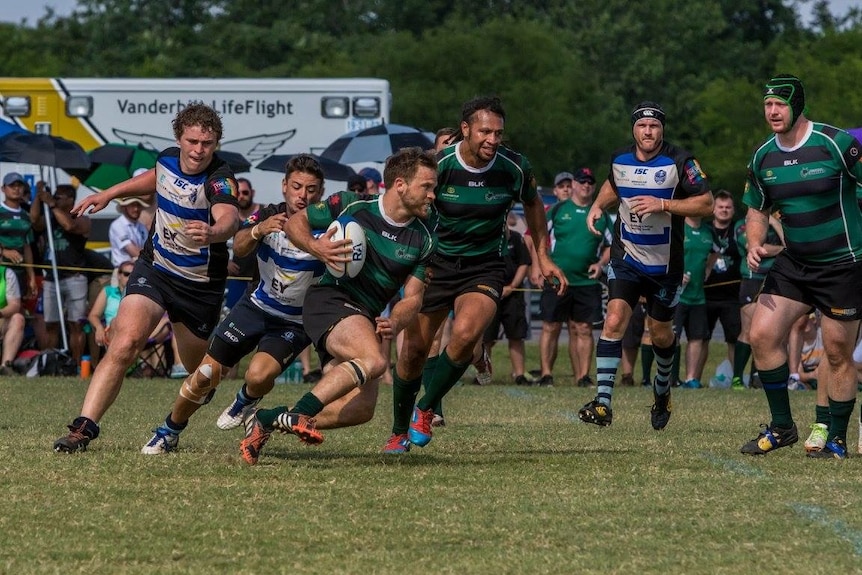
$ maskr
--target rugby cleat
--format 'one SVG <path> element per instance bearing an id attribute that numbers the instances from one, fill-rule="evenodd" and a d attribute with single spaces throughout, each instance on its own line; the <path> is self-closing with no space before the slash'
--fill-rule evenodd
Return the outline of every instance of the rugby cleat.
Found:
<path id="1" fill-rule="evenodd" d="M 796 425 L 794 423 L 790 428 L 770 427 L 762 424 L 763 431 L 755 438 L 745 443 L 740 450 L 741 454 L 754 455 L 762 455 L 779 448 L 790 446 L 798 442 L 798 433 Z"/>
<path id="2" fill-rule="evenodd" d="M 613 414 L 611 407 L 600 402 L 595 399 L 584 405 L 578 412 L 579 419 L 583 422 L 601 426 L 608 426 L 612 424 Z"/>
<path id="3" fill-rule="evenodd" d="M 434 415 L 433 409 L 423 410 L 415 406 L 410 422 L 408 432 L 409 441 L 413 444 L 422 447 L 428 444 L 432 438 L 432 423 Z"/>

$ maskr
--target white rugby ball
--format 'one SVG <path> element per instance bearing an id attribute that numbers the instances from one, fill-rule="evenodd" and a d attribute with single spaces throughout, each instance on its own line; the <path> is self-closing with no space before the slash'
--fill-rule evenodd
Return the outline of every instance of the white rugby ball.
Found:
<path id="1" fill-rule="evenodd" d="M 349 216 L 341 216 L 328 226 L 327 231 L 335 229 L 335 233 L 331 237 L 331 241 L 339 241 L 345 239 L 351 240 L 353 252 L 351 261 L 346 263 L 327 264 L 327 268 L 332 275 L 337 278 L 347 277 L 352 278 L 359 274 L 365 262 L 367 248 L 365 232 L 359 223 L 353 218 Z"/>

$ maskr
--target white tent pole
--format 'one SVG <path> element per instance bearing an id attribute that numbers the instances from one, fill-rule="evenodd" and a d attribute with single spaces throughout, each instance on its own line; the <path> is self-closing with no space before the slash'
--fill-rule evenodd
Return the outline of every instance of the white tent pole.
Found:
<path id="1" fill-rule="evenodd" d="M 55 292 L 59 310 L 60 326 L 62 338 L 63 350 L 69 352 L 69 347 L 63 310 L 63 304 L 61 296 L 60 281 L 58 272 L 51 219 L 50 209 L 47 203 L 43 202 L 44 215 L 49 246 L 50 259 L 54 281 Z M 56 168 L 52 168 L 49 172 L 50 180 L 49 184 L 52 191 L 56 190 L 56 185 L 57 179 Z M 41 166 L 40 168 L 40 176 L 42 175 Z"/>

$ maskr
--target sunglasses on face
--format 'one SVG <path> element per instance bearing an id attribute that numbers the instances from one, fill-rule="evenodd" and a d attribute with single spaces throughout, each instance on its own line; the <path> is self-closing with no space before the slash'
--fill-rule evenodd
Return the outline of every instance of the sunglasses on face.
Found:
<path id="1" fill-rule="evenodd" d="M 129 277 L 131 275 L 132 271 L 130 270 L 128 271 L 119 271 L 119 274 L 125 277 Z"/>
<path id="2" fill-rule="evenodd" d="M 251 191 L 249 190 L 241 190 L 243 189 L 239 190 L 239 195 L 242 196 L 249 196 L 251 195 Z"/>

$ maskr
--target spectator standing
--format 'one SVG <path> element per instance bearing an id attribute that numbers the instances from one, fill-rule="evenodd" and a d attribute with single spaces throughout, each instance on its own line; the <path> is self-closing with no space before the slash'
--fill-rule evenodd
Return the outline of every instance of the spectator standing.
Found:
<path id="1" fill-rule="evenodd" d="M 0 341 L 2 341 L 2 357 L 0 357 L 0 376 L 16 375 L 12 365 L 21 347 L 24 338 L 25 318 L 22 312 L 22 301 L 20 287 L 18 283 L 17 276 L 11 268 L 0 265 Z"/>
<path id="2" fill-rule="evenodd" d="M 129 197 L 116 200 L 118 210 L 120 214 L 111 224 L 109 230 L 109 238 L 111 249 L 111 262 L 115 268 L 125 261 L 133 261 L 138 258 L 146 243 L 148 230 L 140 220 L 142 210 L 149 207 L 149 203 L 140 197 Z"/>
<path id="3" fill-rule="evenodd" d="M 74 186 L 63 184 L 58 186 L 53 196 L 43 182 L 37 182 L 37 196 L 29 209 L 34 230 L 38 233 L 45 231 L 51 233 L 51 242 L 46 246 L 43 291 L 43 314 L 50 347 L 59 347 L 60 322 L 65 320 L 69 336 L 69 351 L 76 364 L 79 364 L 85 345 L 85 336 L 83 328 L 87 320 L 88 277 L 82 272 L 88 262 L 85 250 L 91 227 L 90 217 L 83 214 L 74 218 L 70 212 L 75 204 L 77 194 Z M 48 205 L 50 216 L 50 227 L 44 216 L 43 204 Z M 53 260 L 58 268 L 56 277 L 50 264 Z M 59 301 L 58 296 L 57 283 L 59 283 Z"/>
<path id="4" fill-rule="evenodd" d="M 35 261 L 31 247 L 34 235 L 32 229 L 30 214 L 26 208 L 25 190 L 29 189 L 23 177 L 19 173 L 11 172 L 4 175 L 2 189 L 4 196 L 4 200 L 0 207 L 0 261 L 11 267 L 16 274 L 20 288 L 34 294 L 37 293 L 36 276 L 35 271 L 32 265 Z"/>
<path id="5" fill-rule="evenodd" d="M 702 217 L 711 214 L 713 201 L 706 176 L 694 156 L 664 140 L 665 111 L 655 102 L 643 101 L 631 113 L 632 133 L 635 144 L 612 153 L 610 174 L 587 215 L 587 225 L 594 234 L 601 235 L 594 223 L 602 220 L 606 208 L 619 203 L 609 267 L 609 302 L 602 333 L 596 348 L 597 378 L 597 396 L 578 411 L 579 418 L 584 422 L 604 426 L 612 424 L 611 401 L 616 374 L 622 355 L 622 339 L 633 310 L 641 296 L 646 298 L 647 320 L 656 360 L 657 372 L 653 384 L 654 401 L 650 417 L 653 428 L 659 431 L 667 425 L 671 414 L 670 377 L 675 347 L 672 325 L 684 269 L 684 217 Z"/>
<path id="6" fill-rule="evenodd" d="M 612 222 L 607 212 L 594 224 L 600 235 L 592 234 L 585 223 L 593 201 L 595 179 L 590 168 L 581 168 L 573 175 L 564 171 L 555 177 L 555 189 L 562 188 L 557 197 L 565 197 L 546 211 L 551 256 L 567 277 L 569 289 L 559 296 L 553 286 L 544 285 L 541 301 L 542 330 L 540 344 L 541 377 L 538 385 L 553 386 L 553 368 L 557 355 L 558 341 L 564 322 L 568 330 L 568 350 L 574 380 L 579 387 L 591 387 L 593 382 L 589 375 L 594 347 L 593 324 L 602 320 L 601 311 L 602 285 L 598 282 L 609 260 Z M 531 282 L 536 283 L 541 280 L 537 267 L 531 274 Z"/>
<path id="7" fill-rule="evenodd" d="M 785 73 L 768 80 L 763 91 L 763 114 L 773 133 L 755 152 L 750 162 L 743 200 L 749 207 L 746 218 L 749 266 L 756 270 L 767 251 L 763 246 L 767 233 L 769 213 L 780 210 L 786 248 L 776 258 L 765 279 L 752 319 L 751 339 L 754 358 L 771 413 L 771 421 L 757 437 L 742 445 L 742 454 L 760 455 L 798 442 L 798 431 L 792 415 L 788 392 L 789 368 L 785 338 L 794 322 L 814 307 L 820 311 L 823 346 L 830 365 L 828 399 L 830 418 L 828 438 L 822 449 L 808 453 L 811 458 L 847 458 L 846 432 L 856 401 L 857 385 L 852 356 L 862 310 L 862 216 L 853 193 L 862 179 L 862 146 L 852 135 L 835 127 L 809 120 L 805 115 L 806 105 L 803 83 L 796 77 Z"/>
<path id="8" fill-rule="evenodd" d="M 706 301 L 704 293 L 704 282 L 711 272 L 719 250 L 710 227 L 702 224 L 701 218 L 693 217 L 685 217 L 685 226 L 683 287 L 675 313 L 674 326 L 677 343 L 673 377 L 678 378 L 681 353 L 680 339 L 684 330 L 687 339 L 685 355 L 685 378 L 682 383 L 682 387 L 696 389 L 701 388 L 702 369 L 700 361 L 705 343 L 708 339 Z"/>
<path id="9" fill-rule="evenodd" d="M 228 258 L 227 240 L 232 237 L 239 224 L 236 180 L 228 164 L 214 155 L 223 132 L 221 119 L 213 109 L 203 104 L 191 104 L 178 112 L 173 121 L 173 132 L 178 145 L 160 152 L 154 169 L 82 200 L 71 212 L 77 217 L 103 209 L 115 198 L 149 193 L 155 189 L 158 199 L 153 231 L 141 256 L 137 261 L 111 330 L 112 344 L 94 372 L 79 415 L 69 426 L 69 433 L 54 442 L 54 451 L 69 453 L 84 450 L 100 433 L 99 421 L 120 392 L 125 372 L 141 351 L 154 328 L 168 312 L 184 365 L 198 365 L 206 350 L 208 337 L 219 320 L 224 292 Z"/>
<path id="10" fill-rule="evenodd" d="M 734 360 L 735 346 L 741 330 L 741 325 L 739 296 L 741 256 L 735 238 L 735 207 L 732 195 L 726 190 L 720 189 L 714 195 L 713 219 L 705 225 L 712 229 L 714 239 L 719 251 L 704 283 L 708 328 L 706 345 L 702 346 L 702 350 L 697 371 L 701 374 L 708 358 L 709 348 L 708 343 L 718 322 L 721 322 L 724 338 L 727 348 L 727 358 L 732 366 Z"/>

